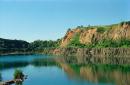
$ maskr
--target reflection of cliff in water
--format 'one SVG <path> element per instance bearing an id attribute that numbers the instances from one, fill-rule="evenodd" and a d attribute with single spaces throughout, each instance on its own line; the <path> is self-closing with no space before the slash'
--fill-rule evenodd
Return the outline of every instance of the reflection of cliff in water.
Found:
<path id="1" fill-rule="evenodd" d="M 130 64 L 130 49 L 122 49 L 124 48 L 120 49 L 116 48 L 96 49 L 97 48 L 93 49 L 95 48 L 91 49 L 69 49 L 69 53 L 67 50 L 66 53 L 65 60 L 69 62 L 72 62 L 76 63 L 74 62 L 81 64 L 89 64 L 87 63 L 91 64 L 89 63 L 94 64 L 99 64 L 97 63 L 104 64 Z"/>
<path id="2" fill-rule="evenodd" d="M 121 54 L 119 56 L 117 51 L 117 54 L 114 56 L 113 54 L 107 55 L 109 54 L 98 54 L 98 53 L 98 52 L 93 52 L 97 54 L 92 55 L 94 54 L 91 53 L 90 55 L 88 52 L 88 54 L 84 56 L 84 53 L 78 54 L 74 56 L 64 56 L 64 60 L 67 64 L 66 63 L 66 68 L 67 66 L 68 65 L 69 70 L 70 68 L 73 73 L 74 74 L 76 73 L 76 77 L 77 75 L 83 79 L 87 80 L 91 82 L 97 83 L 101 82 L 99 83 L 112 83 L 118 85 L 129 85 L 130 83 L 130 57 L 129 55 L 125 55 Z M 68 74 L 70 77 L 71 75 L 69 75 L 69 73 Z M 64 69 L 66 70 L 68 69 L 66 69 Z M 67 72 L 68 72 L 68 71 L 65 71 Z M 74 76 L 73 74 L 73 78 Z"/>
<path id="3" fill-rule="evenodd" d="M 119 70 L 108 71 L 98 70 L 96 71 L 94 70 L 90 67 L 84 67 L 80 68 L 80 74 L 83 78 L 92 82 L 98 82 L 96 83 L 100 82 L 104 83 L 103 82 L 105 83 L 106 82 L 112 82 L 118 85 L 126 85 L 130 84 L 130 72 L 123 72 Z"/>
<path id="4" fill-rule="evenodd" d="M 130 84 L 130 70 L 129 67 L 130 69 L 129 65 L 128 67 L 113 65 L 82 65 L 84 66 L 80 65 L 76 65 L 72 64 L 74 65 L 70 64 L 72 65 L 67 64 L 65 65 L 66 64 L 62 65 L 62 67 L 65 71 L 69 77 L 73 78 L 79 76 L 81 78 L 90 82 L 97 83 L 112 83 L 118 85 L 126 85 Z"/>

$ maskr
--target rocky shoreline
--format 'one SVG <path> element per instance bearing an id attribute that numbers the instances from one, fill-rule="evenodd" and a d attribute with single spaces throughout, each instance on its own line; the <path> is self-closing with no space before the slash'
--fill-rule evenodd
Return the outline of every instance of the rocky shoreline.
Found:
<path id="1" fill-rule="evenodd" d="M 66 60 L 70 61 L 75 63 L 76 62 L 80 64 L 87 64 L 89 63 L 96 64 L 100 63 L 98 64 L 130 64 L 130 48 L 56 48 L 58 49 L 53 49 L 49 51 L 48 49 L 44 50 L 43 53 L 44 55 L 44 52 L 48 52 L 50 54 L 60 56 L 64 56 Z"/>
<path id="2" fill-rule="evenodd" d="M 67 59 L 65 60 L 69 62 L 69 61 L 74 63 L 85 64 L 91 63 L 92 64 L 130 64 L 130 48 L 46 48 L 44 49 L 39 51 L 21 52 L 16 52 L 6 53 L 0 54 L 1 56 L 4 55 L 24 55 L 39 54 L 53 55 L 65 57 L 63 58 Z"/>

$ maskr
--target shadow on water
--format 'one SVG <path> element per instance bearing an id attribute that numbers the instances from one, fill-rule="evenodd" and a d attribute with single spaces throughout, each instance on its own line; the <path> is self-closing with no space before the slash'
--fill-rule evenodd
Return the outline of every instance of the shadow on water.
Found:
<path id="1" fill-rule="evenodd" d="M 69 59 L 65 57 L 63 58 L 59 58 L 61 59 L 55 58 L 57 59 L 53 58 L 49 58 L 37 59 L 27 62 L 28 61 L 24 62 L 23 61 L 21 62 L 1 62 L 0 65 L 0 70 L 2 70 L 12 68 L 27 67 L 25 66 L 31 65 L 37 67 L 43 67 L 56 66 L 64 70 L 64 71 L 68 76 L 70 78 L 78 78 L 84 80 L 86 80 L 90 82 L 97 83 L 97 84 L 100 83 L 112 83 L 118 85 L 126 85 L 130 84 L 130 65 L 124 65 L 108 64 L 91 64 L 93 63 L 89 64 L 88 63 L 86 64 L 85 62 L 81 64 L 80 62 L 79 64 L 77 58 L 73 57 L 72 57 Z M 0 74 L 0 82 L 2 79 L 2 74 Z"/>

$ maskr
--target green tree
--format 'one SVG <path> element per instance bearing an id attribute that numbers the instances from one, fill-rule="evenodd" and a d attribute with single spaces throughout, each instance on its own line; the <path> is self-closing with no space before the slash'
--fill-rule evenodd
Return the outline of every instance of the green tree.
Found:
<path id="1" fill-rule="evenodd" d="M 48 40 L 50 41 L 45 40 L 47 41 L 37 40 L 31 43 L 30 44 L 28 49 L 31 50 L 35 51 L 40 50 L 42 50 L 46 48 L 57 48 L 59 45 L 61 40 L 59 39 L 56 41 Z"/>

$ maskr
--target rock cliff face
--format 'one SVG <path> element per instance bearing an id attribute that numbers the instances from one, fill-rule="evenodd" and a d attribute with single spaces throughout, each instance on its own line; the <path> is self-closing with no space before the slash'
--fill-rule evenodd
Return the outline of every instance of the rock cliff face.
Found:
<path id="1" fill-rule="evenodd" d="M 118 39 L 125 38 L 130 39 L 130 25 L 128 24 L 124 24 L 121 26 L 122 25 L 113 26 L 112 28 L 108 33 L 108 37 L 114 39 Z"/>
<path id="2" fill-rule="evenodd" d="M 100 40 L 101 39 L 103 34 L 101 34 L 97 32 L 97 28 L 92 28 L 94 29 L 89 29 L 82 32 L 80 36 L 80 40 L 79 38 L 80 43 L 85 44 L 90 44 L 97 40 Z"/>
<path id="3" fill-rule="evenodd" d="M 60 44 L 61 47 L 66 47 L 69 43 L 76 33 L 80 33 L 82 31 L 79 29 L 75 29 L 67 31 L 66 35 L 64 37 L 61 42 L 61 46 Z"/>
<path id="4" fill-rule="evenodd" d="M 124 23 L 116 24 L 104 26 L 93 26 L 78 28 L 70 30 L 68 30 L 65 36 L 62 40 L 60 47 L 61 48 L 54 49 L 54 51 L 52 51 L 52 54 L 57 55 L 61 55 L 65 56 L 66 60 L 71 61 L 75 63 L 76 62 L 84 64 L 89 63 L 98 64 L 96 63 L 107 64 L 130 64 L 130 48 L 124 48 L 117 47 L 115 48 L 107 46 L 109 47 L 107 48 L 90 48 L 84 47 L 86 48 L 74 47 L 68 47 L 69 43 L 74 39 L 76 34 L 78 33 L 80 37 L 75 39 L 79 39 L 80 44 L 78 45 L 85 45 L 94 44 L 95 42 L 99 42 L 105 39 L 109 39 L 118 42 L 123 42 L 117 40 L 126 39 L 130 40 L 130 22 Z M 119 44 L 118 43 L 114 43 L 113 47 L 115 44 Z M 130 43 L 130 41 L 127 42 Z M 107 43 L 109 43 L 108 41 Z"/>
<path id="5" fill-rule="evenodd" d="M 114 40 L 123 39 L 130 39 L 130 23 L 123 23 L 121 24 L 117 24 L 105 26 L 94 26 L 79 28 L 73 29 L 68 31 L 65 36 L 62 40 L 61 45 L 59 46 L 64 47 L 66 47 L 71 41 L 75 35 L 76 33 L 80 33 L 80 35 L 79 40 L 81 44 L 86 44 L 84 45 L 91 44 L 94 42 L 97 42 L 104 39 L 110 39 Z"/>
<path id="6" fill-rule="evenodd" d="M 53 49 L 55 50 L 51 52 L 54 52 L 51 54 L 56 55 L 62 56 L 61 55 L 65 57 L 66 61 L 74 63 L 83 64 L 89 64 L 87 63 L 95 64 L 99 64 L 97 63 L 102 64 L 130 64 L 130 48 L 60 48 L 56 49 Z"/>

